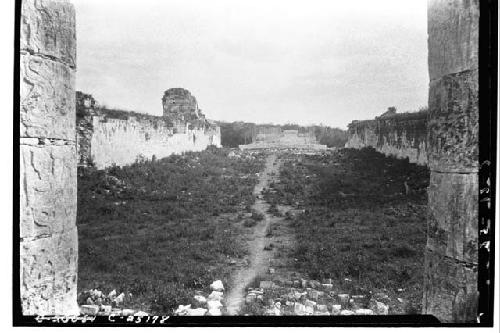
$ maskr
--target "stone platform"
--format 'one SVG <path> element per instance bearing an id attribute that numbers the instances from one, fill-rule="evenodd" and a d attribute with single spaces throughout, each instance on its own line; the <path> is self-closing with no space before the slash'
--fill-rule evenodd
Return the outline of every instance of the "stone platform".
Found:
<path id="1" fill-rule="evenodd" d="M 253 149 L 258 150 L 262 149 L 281 150 L 294 150 L 317 151 L 322 151 L 328 149 L 326 145 L 316 144 L 292 144 L 280 143 L 276 142 L 276 143 L 257 142 L 246 145 L 239 145 L 240 150 Z"/>
<path id="2" fill-rule="evenodd" d="M 313 133 L 299 133 L 298 130 L 282 130 L 278 127 L 271 127 L 269 128 L 262 128 L 256 137 L 256 140 L 250 144 L 244 145 L 239 145 L 240 150 L 251 149 L 260 150 L 260 149 L 283 150 L 317 151 L 327 150 L 327 146 L 319 144 L 316 140 L 316 138 Z"/>

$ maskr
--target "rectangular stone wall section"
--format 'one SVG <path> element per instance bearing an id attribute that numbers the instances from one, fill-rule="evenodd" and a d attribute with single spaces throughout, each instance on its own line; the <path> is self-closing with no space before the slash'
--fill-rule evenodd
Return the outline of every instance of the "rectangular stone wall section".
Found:
<path id="1" fill-rule="evenodd" d="M 100 170 L 113 165 L 122 166 L 134 163 L 138 159 L 162 158 L 175 154 L 192 151 L 201 151 L 212 145 L 217 147 L 221 146 L 220 128 L 207 120 L 203 119 L 195 123 L 187 122 L 181 119 L 171 119 L 172 117 L 162 117 L 132 112 L 105 109 L 98 107 L 92 96 L 77 92 L 77 129 L 78 157 L 80 166 L 94 166 Z"/>
<path id="2" fill-rule="evenodd" d="M 354 121 L 348 125 L 348 141 L 345 146 L 348 148 L 355 148 L 372 147 L 388 156 L 392 156 L 398 158 L 408 158 L 411 163 L 416 163 L 422 165 L 427 165 L 427 112 L 418 112 L 414 113 L 404 113 L 378 117 L 374 120 Z"/>
<path id="3" fill-rule="evenodd" d="M 428 22 L 429 72 L 430 78 L 429 97 L 428 150 L 428 162 L 431 172 L 430 185 L 428 191 L 428 237 L 425 258 L 423 313 L 435 315 L 439 319 L 446 322 L 475 322 L 477 317 L 478 292 L 477 281 L 478 257 L 478 57 L 479 0 L 430 0 L 428 4 Z"/>
<path id="4" fill-rule="evenodd" d="M 65 315 L 78 314 L 77 299 L 77 271 L 78 249 L 76 222 L 76 157 L 75 134 L 75 76 L 76 64 L 75 12 L 72 5 L 62 0 L 23 0 L 21 9 L 20 54 L 20 223 L 20 280 L 22 311 L 24 315 L 52 314 Z"/>

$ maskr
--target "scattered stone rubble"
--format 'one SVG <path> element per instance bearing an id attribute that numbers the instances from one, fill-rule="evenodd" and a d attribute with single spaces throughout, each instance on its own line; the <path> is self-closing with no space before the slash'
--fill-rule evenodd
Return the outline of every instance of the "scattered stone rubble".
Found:
<path id="1" fill-rule="evenodd" d="M 197 294 L 193 298 L 194 301 L 193 304 L 183 305 L 179 305 L 177 310 L 175 310 L 174 315 L 183 316 L 220 316 L 222 315 L 224 286 L 221 280 L 216 280 L 210 285 L 211 293 L 207 297 L 203 296 L 201 291 L 197 291 Z"/>
<path id="2" fill-rule="evenodd" d="M 148 313 L 143 311 L 119 307 L 123 305 L 126 298 L 130 299 L 133 294 L 126 295 L 123 293 L 118 294 L 116 290 L 112 290 L 109 294 L 105 294 L 101 291 L 97 289 L 81 292 L 78 299 L 83 300 L 82 305 L 80 305 L 80 312 L 82 315 L 101 316 L 107 316 L 111 315 L 120 316 L 148 316 Z"/>
<path id="3" fill-rule="evenodd" d="M 300 315 L 322 315 L 326 316 L 333 315 L 388 315 L 389 311 L 389 307 L 386 303 L 388 299 L 387 295 L 380 293 L 372 295 L 352 295 L 345 293 L 334 292 L 330 278 L 321 282 L 314 280 L 296 279 L 298 280 L 289 280 L 282 283 L 278 283 L 271 281 L 260 281 L 259 288 L 248 288 L 245 303 L 248 307 L 252 305 L 260 305 L 264 310 L 264 315 Z"/>

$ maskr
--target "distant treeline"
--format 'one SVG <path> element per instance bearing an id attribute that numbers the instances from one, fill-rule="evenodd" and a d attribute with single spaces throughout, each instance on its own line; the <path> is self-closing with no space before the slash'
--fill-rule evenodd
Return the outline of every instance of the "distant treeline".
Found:
<path id="1" fill-rule="evenodd" d="M 294 129 L 299 131 L 299 133 L 313 132 L 315 135 L 318 142 L 329 147 L 343 147 L 347 141 L 347 131 L 337 128 L 321 125 L 301 126 L 297 124 L 288 123 L 283 125 L 263 124 L 259 124 L 243 122 L 234 122 L 230 123 L 226 122 L 217 122 L 221 130 L 221 144 L 225 147 L 230 147 L 234 148 L 244 144 L 248 144 L 254 141 L 258 132 L 260 127 L 281 127 L 282 130 L 287 130 Z"/>

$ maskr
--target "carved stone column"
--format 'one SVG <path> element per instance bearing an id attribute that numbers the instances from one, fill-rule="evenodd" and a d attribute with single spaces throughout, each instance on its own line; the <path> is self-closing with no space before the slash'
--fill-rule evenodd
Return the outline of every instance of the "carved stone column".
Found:
<path id="1" fill-rule="evenodd" d="M 477 280 L 478 256 L 478 172 L 479 166 L 478 155 L 479 151 L 478 142 L 478 56 L 479 0 L 428 0 L 428 41 L 429 55 L 428 60 L 430 80 L 429 96 L 428 143 L 428 161 L 431 172 L 428 194 L 428 236 L 425 258 L 423 313 L 435 315 L 439 319 L 446 322 L 470 322 L 476 320 L 478 295 Z"/>
<path id="2" fill-rule="evenodd" d="M 23 0 L 21 13 L 20 72 L 20 283 L 23 315 L 46 314 L 78 314 L 77 297 L 77 275 L 78 243 L 76 223 L 77 188 L 75 129 L 75 82 L 76 58 L 75 13 L 73 5 L 64 0 Z"/>

